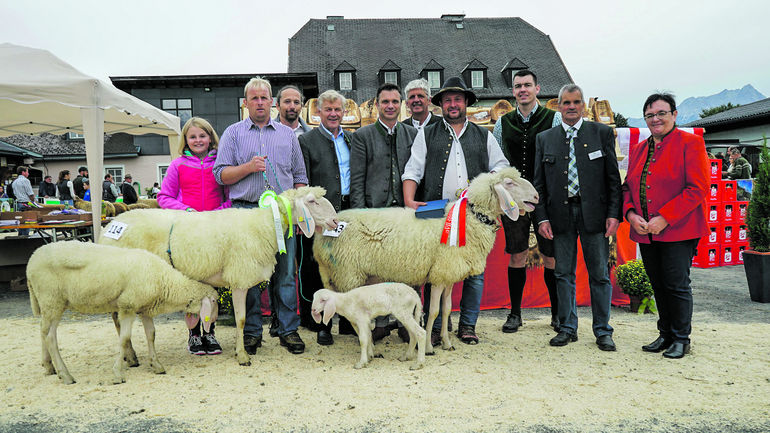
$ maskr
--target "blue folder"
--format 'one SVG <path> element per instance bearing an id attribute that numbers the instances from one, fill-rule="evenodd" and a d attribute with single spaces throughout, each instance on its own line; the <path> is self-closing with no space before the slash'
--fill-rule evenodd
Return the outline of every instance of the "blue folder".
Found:
<path id="1" fill-rule="evenodd" d="M 415 213 L 417 218 L 440 218 L 444 216 L 444 210 L 448 202 L 447 198 L 442 200 L 436 200 L 427 202 L 427 204 L 419 207 L 418 208 Z"/>

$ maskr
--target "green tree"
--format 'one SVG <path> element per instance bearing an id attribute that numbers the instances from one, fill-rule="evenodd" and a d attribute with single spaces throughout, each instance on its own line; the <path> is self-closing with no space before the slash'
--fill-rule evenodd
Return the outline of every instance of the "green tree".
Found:
<path id="1" fill-rule="evenodd" d="M 703 109 L 700 115 L 700 118 L 704 118 L 730 109 L 735 108 L 740 106 L 740 104 L 733 105 L 732 103 L 728 102 L 729 103 L 707 109 Z"/>
<path id="2" fill-rule="evenodd" d="M 628 127 L 628 123 L 627 118 L 620 113 L 615 111 L 614 115 L 615 125 L 617 127 Z"/>
<path id="3" fill-rule="evenodd" d="M 766 252 L 770 251 L 770 150 L 767 146 L 767 139 L 765 136 L 761 153 L 759 166 L 753 182 L 753 188 L 749 206 L 746 223 L 748 227 L 750 245 L 751 249 L 760 252 Z"/>

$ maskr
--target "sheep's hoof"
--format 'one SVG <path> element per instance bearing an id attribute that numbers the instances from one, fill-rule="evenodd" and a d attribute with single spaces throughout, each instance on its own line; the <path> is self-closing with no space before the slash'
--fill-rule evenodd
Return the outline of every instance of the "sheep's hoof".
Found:
<path id="1" fill-rule="evenodd" d="M 241 354 L 237 354 L 237 358 L 239 365 L 244 366 L 250 366 L 251 364 L 250 358 L 248 354 L 243 353 Z"/>
<path id="2" fill-rule="evenodd" d="M 430 350 L 426 350 L 425 355 L 428 356 L 433 356 L 436 354 L 431 346 Z"/>
<path id="3" fill-rule="evenodd" d="M 442 345 L 442 349 L 445 350 L 450 351 L 454 351 L 455 349 L 455 347 L 450 344 L 449 343 L 448 347 Z"/>
<path id="4" fill-rule="evenodd" d="M 76 382 L 72 376 L 68 374 L 66 375 L 61 375 L 59 376 L 62 382 L 67 385 L 76 383 Z"/>
<path id="5" fill-rule="evenodd" d="M 151 363 L 151 367 L 152 371 L 156 374 L 166 374 L 165 368 L 160 364 L 158 363 Z"/>
<path id="6" fill-rule="evenodd" d="M 113 380 L 113 384 L 120 384 L 125 383 L 125 378 L 123 377 L 114 377 Z"/>
<path id="7" fill-rule="evenodd" d="M 410 370 L 418 370 L 423 368 L 423 363 L 419 362 L 410 366 Z"/>
<path id="8" fill-rule="evenodd" d="M 375 353 L 373 356 L 373 358 L 378 358 L 382 359 L 384 358 L 383 354 L 379 353 Z"/>
<path id="9" fill-rule="evenodd" d="M 47 363 L 42 364 L 42 365 L 45 371 L 46 376 L 47 375 L 51 375 L 56 374 L 56 373 L 55 369 L 51 363 L 45 364 Z"/>
<path id="10" fill-rule="evenodd" d="M 135 353 L 131 353 L 126 356 L 126 360 L 128 367 L 137 367 L 140 365 L 138 361 L 137 357 Z"/>
<path id="11" fill-rule="evenodd" d="M 354 367 L 355 369 L 359 369 L 363 368 L 367 366 L 368 362 L 357 362 Z"/>

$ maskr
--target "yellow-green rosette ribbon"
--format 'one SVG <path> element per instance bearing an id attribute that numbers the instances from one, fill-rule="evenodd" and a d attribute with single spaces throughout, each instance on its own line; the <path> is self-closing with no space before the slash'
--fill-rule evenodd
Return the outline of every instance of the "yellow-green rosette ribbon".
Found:
<path id="1" fill-rule="evenodd" d="M 293 234 L 293 222 L 292 215 L 291 206 L 289 202 L 285 197 L 278 195 L 277 197 L 279 201 L 283 204 L 286 210 L 288 223 L 288 238 L 292 238 Z"/>
<path id="2" fill-rule="evenodd" d="M 260 197 L 258 202 L 259 208 L 270 208 L 272 211 L 276 238 L 279 254 L 286 254 L 286 249 L 281 221 L 281 215 L 279 210 L 275 192 L 271 190 L 266 190 Z"/>

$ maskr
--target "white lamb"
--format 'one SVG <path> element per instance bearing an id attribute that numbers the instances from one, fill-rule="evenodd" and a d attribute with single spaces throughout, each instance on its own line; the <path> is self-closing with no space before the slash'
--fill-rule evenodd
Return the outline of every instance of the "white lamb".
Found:
<path id="1" fill-rule="evenodd" d="M 406 353 L 398 360 L 405 361 L 415 358 L 415 344 L 417 348 L 416 362 L 409 368 L 415 370 L 423 367 L 425 356 L 425 330 L 420 327 L 419 322 L 422 311 L 420 298 L 412 287 L 399 283 L 381 283 L 356 288 L 346 293 L 340 293 L 325 289 L 316 291 L 313 298 L 311 314 L 316 322 L 327 324 L 336 312 L 350 321 L 359 337 L 361 352 L 360 361 L 354 365 L 356 369 L 365 367 L 374 356 L 374 351 L 371 333 L 374 317 L 391 314 L 402 323 L 409 333 L 410 339 Z"/>
<path id="2" fill-rule="evenodd" d="M 340 292 L 346 292 L 367 283 L 386 281 L 394 281 L 416 286 L 432 283 L 429 313 L 426 328 L 430 330 L 438 313 L 440 299 L 442 303 L 442 347 L 447 350 L 453 349 L 448 332 L 448 319 L 451 306 L 451 291 L 454 283 L 484 271 L 487 257 L 493 246 L 499 225 L 497 219 L 504 213 L 515 219 L 533 209 L 538 200 L 537 192 L 529 182 L 521 177 L 515 168 L 507 168 L 495 173 L 486 173 L 478 176 L 471 183 L 467 191 L 466 246 L 458 247 L 440 243 L 445 218 L 416 219 L 414 210 L 407 208 L 356 209 L 339 212 L 338 219 L 348 223 L 338 238 L 324 237 L 315 240 L 313 249 L 325 287 Z M 426 345 L 426 354 L 434 353 L 429 340 Z M 445 213 L 452 207 L 448 203 Z M 426 339 L 431 338 L 428 331 Z"/>
<path id="3" fill-rule="evenodd" d="M 250 358 L 243 346 L 243 330 L 245 322 L 245 302 L 247 289 L 270 279 L 276 263 L 275 256 L 279 249 L 271 209 L 230 209 L 206 212 L 190 212 L 166 209 L 141 209 L 123 213 L 106 227 L 99 240 L 100 244 L 144 249 L 160 257 L 189 278 L 218 287 L 226 287 L 231 289 L 237 329 L 236 336 L 236 354 L 240 365 L 250 365 Z M 317 230 L 337 228 L 336 213 L 330 202 L 323 197 L 325 190 L 319 187 L 302 187 L 285 191 L 280 195 L 290 203 L 292 224 L 298 224 L 305 236 L 310 237 Z M 106 234 L 116 222 L 126 225 L 118 239 L 109 238 Z M 283 231 L 287 228 L 287 215 L 285 207 L 280 205 Z"/>
<path id="4" fill-rule="evenodd" d="M 201 314 L 204 329 L 210 326 L 210 316 L 216 307 L 217 292 L 213 287 L 187 278 L 156 256 L 145 251 L 71 241 L 48 244 L 36 250 L 29 260 L 26 271 L 32 311 L 41 318 L 42 364 L 48 374 L 58 373 L 59 378 L 68 385 L 75 382 L 60 356 L 57 337 L 57 327 L 65 309 L 89 314 L 117 312 L 120 352 L 113 368 L 115 384 L 125 382 L 124 371 L 128 366 L 131 356 L 129 352 L 132 324 L 136 314 L 141 315 L 148 345 L 151 369 L 158 374 L 166 373 L 158 359 L 154 345 L 155 331 L 152 317 L 159 314 L 181 311 Z M 115 266 L 114 259 L 119 256 L 121 260 L 120 266 Z"/>

